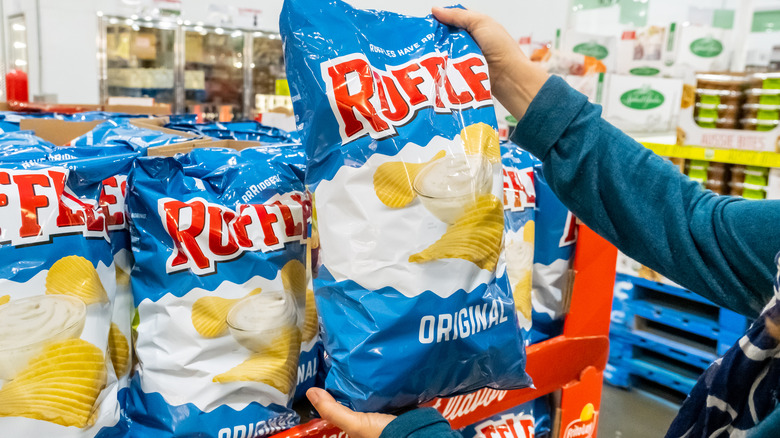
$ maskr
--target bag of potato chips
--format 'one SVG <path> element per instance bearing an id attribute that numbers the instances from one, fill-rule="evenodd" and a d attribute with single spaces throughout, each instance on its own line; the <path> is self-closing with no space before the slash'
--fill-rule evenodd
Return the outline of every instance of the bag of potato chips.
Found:
<path id="1" fill-rule="evenodd" d="M 443 26 L 431 17 L 419 18 L 384 12 L 358 10 L 339 0 L 286 0 L 280 21 L 294 108 L 307 156 L 306 183 L 313 194 L 315 222 L 311 245 L 319 248 L 315 295 L 330 367 L 324 386 L 341 401 L 360 411 L 388 411 L 445 396 L 470 392 L 483 387 L 516 388 L 528 386 L 523 343 L 505 273 L 502 249 L 504 223 L 499 145 L 486 62 L 468 33 Z"/>
<path id="2" fill-rule="evenodd" d="M 532 283 L 534 252 L 535 214 L 536 196 L 534 186 L 534 166 L 538 161 L 530 154 L 511 142 L 507 141 L 502 143 L 502 156 L 504 201 L 506 270 L 521 327 L 527 331 L 531 328 L 533 307 L 532 296 Z"/>
<path id="3" fill-rule="evenodd" d="M 297 424 L 298 416 L 288 407 L 295 389 L 302 338 L 310 324 L 303 310 L 307 290 L 305 252 L 311 206 L 303 185 L 290 166 L 259 148 L 239 151 L 224 149 L 196 149 L 184 156 L 139 158 L 128 178 L 127 204 L 130 215 L 134 265 L 130 281 L 136 307 L 135 346 L 139 367 L 131 382 L 128 404 L 132 436 L 241 438 L 265 436 Z"/>
<path id="4" fill-rule="evenodd" d="M 115 172 L 127 169 L 134 158 L 134 154 L 83 158 L 64 157 L 49 153 L 46 159 L 35 162 L 6 159 L 0 163 L 0 256 L 3 260 L 0 269 L 0 430 L 9 436 L 105 437 L 113 435 L 120 416 L 117 400 L 117 379 L 110 351 L 111 320 L 115 295 L 115 270 L 110 241 L 110 220 L 107 213 L 115 204 L 104 196 L 102 182 Z"/>
<path id="5" fill-rule="evenodd" d="M 560 201 L 549 186 L 542 172 L 542 166 L 539 162 L 535 169 L 536 212 L 537 224 L 535 234 L 533 285 L 534 309 L 532 330 L 530 336 L 532 343 L 540 342 L 546 339 L 561 335 L 574 275 L 571 270 L 577 238 L 576 218 Z"/>

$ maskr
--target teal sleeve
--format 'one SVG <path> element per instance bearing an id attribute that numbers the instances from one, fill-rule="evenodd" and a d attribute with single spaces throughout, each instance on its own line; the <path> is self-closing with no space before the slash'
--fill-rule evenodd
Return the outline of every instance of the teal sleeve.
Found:
<path id="1" fill-rule="evenodd" d="M 379 438 L 462 438 L 458 432 L 452 430 L 446 419 L 434 408 L 420 408 L 403 414 L 394 419 L 383 431 Z"/>
<path id="2" fill-rule="evenodd" d="M 765 418 L 757 425 L 751 429 L 748 430 L 744 438 L 776 438 L 780 429 L 780 406 L 778 406 Z"/>
<path id="3" fill-rule="evenodd" d="M 706 190 L 680 173 L 675 166 L 650 151 L 602 119 L 600 106 L 589 103 L 586 97 L 571 88 L 560 77 L 552 76 L 545 84 L 514 131 L 512 140 L 542 160 L 544 176 L 560 199 L 580 220 L 632 258 L 687 288 L 721 305 L 746 315 L 756 316 L 773 294 L 773 276 L 776 270 L 774 256 L 780 248 L 780 233 L 773 227 L 780 222 L 780 201 L 758 201 L 718 195 Z"/>

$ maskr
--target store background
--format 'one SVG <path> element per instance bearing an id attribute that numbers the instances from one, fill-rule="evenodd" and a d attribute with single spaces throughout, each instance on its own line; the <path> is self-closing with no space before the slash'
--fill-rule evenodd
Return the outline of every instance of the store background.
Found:
<path id="1" fill-rule="evenodd" d="M 26 58 L 31 98 L 36 96 L 61 103 L 99 104 L 99 61 L 97 57 L 99 31 L 97 13 L 114 16 L 157 19 L 165 9 L 179 11 L 178 19 L 186 23 L 254 29 L 278 33 L 278 17 L 283 1 L 235 0 L 214 1 L 210 0 L 2 0 L 3 23 L 9 23 L 9 19 L 23 14 L 27 34 Z M 535 41 L 553 41 L 557 29 L 565 28 L 605 35 L 619 35 L 621 29 L 653 24 L 666 25 L 671 22 L 689 21 L 695 24 L 711 25 L 715 15 L 733 16 L 735 25 L 744 22 L 739 15 L 749 2 L 757 11 L 778 9 L 778 2 L 769 0 L 734 0 L 712 1 L 680 0 L 633 0 L 611 5 L 615 0 L 551 0 L 545 1 L 517 0 L 465 1 L 461 4 L 492 16 L 516 38 L 529 36 Z M 382 8 L 404 13 L 420 15 L 429 13 L 431 6 L 451 4 L 447 2 L 426 0 L 398 0 L 391 2 L 372 0 L 351 0 L 352 5 L 363 8 Z M 768 57 L 773 46 L 780 43 L 780 29 L 776 32 L 753 32 L 746 43 L 752 50 L 742 56 L 738 52 L 734 57 L 736 63 Z M 3 77 L 17 59 L 10 43 L 14 29 L 8 24 L 3 29 L 4 48 Z M 4 87 L 0 87 L 0 99 L 4 100 Z"/>
<path id="2" fill-rule="evenodd" d="M 27 69 L 31 99 L 40 101 L 91 105 L 100 104 L 100 80 L 101 68 L 99 15 L 127 18 L 134 22 L 157 21 L 167 10 L 175 12 L 172 23 L 228 29 L 237 28 L 253 31 L 278 32 L 278 17 L 283 1 L 215 0 L 68 0 L 0 0 L 2 22 L 0 64 L 0 82 L 14 65 Z M 780 9 L 780 0 L 734 0 L 712 1 L 678 0 L 558 0 L 551 1 L 508 0 L 464 1 L 460 2 L 493 17 L 516 39 L 529 37 L 536 42 L 554 42 L 557 28 L 615 37 L 624 30 L 649 25 L 667 26 L 672 22 L 690 22 L 694 25 L 734 27 L 736 38 L 731 70 L 740 71 L 749 64 L 766 65 L 773 56 L 773 48 L 780 45 Z M 605 394 L 600 426 L 604 432 L 602 436 L 619 436 L 614 431 L 622 431 L 624 437 L 658 436 L 658 431 L 665 429 L 677 409 L 654 400 L 631 397 L 624 391 L 607 388 Z M 398 0 L 391 2 L 372 0 L 349 0 L 356 7 L 386 9 L 416 15 L 428 14 L 431 6 L 448 4 L 447 2 L 424 0 Z M 5 101 L 5 86 L 0 86 L 0 101 Z M 22 42 L 15 33 L 26 34 Z M 611 421 L 617 417 L 631 421 Z M 647 410 L 638 411 L 641 402 Z M 499 108 L 500 119 L 506 114 Z M 748 26 L 751 32 L 742 32 Z"/>

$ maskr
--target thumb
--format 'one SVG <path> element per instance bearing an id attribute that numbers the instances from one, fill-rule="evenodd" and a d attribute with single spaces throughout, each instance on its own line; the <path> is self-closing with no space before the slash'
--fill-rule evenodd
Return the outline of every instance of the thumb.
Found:
<path id="1" fill-rule="evenodd" d="M 479 18 L 479 14 L 468 10 L 457 8 L 450 8 L 432 7 L 432 13 L 436 19 L 444 24 L 461 28 L 470 31 L 474 28 Z"/>
<path id="2" fill-rule="evenodd" d="M 353 430 L 361 424 L 359 414 L 353 411 L 339 403 L 325 390 L 318 388 L 310 388 L 306 393 L 307 397 L 322 418 L 330 422 L 346 432 Z"/>

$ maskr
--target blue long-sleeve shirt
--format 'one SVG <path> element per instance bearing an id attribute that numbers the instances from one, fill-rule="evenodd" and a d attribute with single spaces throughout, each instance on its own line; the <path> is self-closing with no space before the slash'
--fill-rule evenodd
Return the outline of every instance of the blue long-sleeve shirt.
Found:
<path id="1" fill-rule="evenodd" d="M 773 295 L 773 279 L 776 272 L 775 256 L 780 248 L 780 233 L 772 228 L 780 219 L 780 201 L 753 201 L 718 195 L 706 190 L 680 173 L 678 169 L 602 119 L 600 106 L 589 103 L 586 97 L 571 88 L 560 77 L 552 76 L 534 99 L 512 135 L 512 140 L 542 160 L 544 174 L 553 191 L 578 218 L 629 256 L 683 286 L 722 306 L 755 318 Z M 397 418 L 386 428 L 381 437 L 456 437 L 442 418 L 429 411 L 412 411 Z M 774 411 L 750 436 L 768 436 L 758 432 L 780 430 L 780 411 Z"/>

